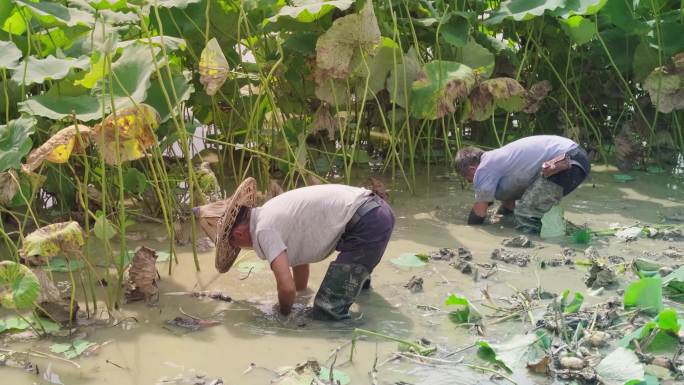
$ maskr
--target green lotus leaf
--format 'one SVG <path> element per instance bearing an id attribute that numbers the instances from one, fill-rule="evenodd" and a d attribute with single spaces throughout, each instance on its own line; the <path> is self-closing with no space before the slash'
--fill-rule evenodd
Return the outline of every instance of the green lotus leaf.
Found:
<path id="1" fill-rule="evenodd" d="M 471 39 L 464 47 L 459 49 L 455 59 L 458 62 L 464 64 L 474 70 L 476 70 L 481 77 L 488 78 L 493 72 L 495 64 L 495 55 L 487 49 Z"/>
<path id="2" fill-rule="evenodd" d="M 449 12 L 445 17 L 439 29 L 440 35 L 445 42 L 455 47 L 463 47 L 468 43 L 471 26 L 470 21 L 467 14 L 460 12 Z"/>
<path id="3" fill-rule="evenodd" d="M 593 15 L 599 12 L 606 4 L 609 0 L 566 0 L 564 7 L 558 8 L 552 12 L 553 15 L 564 18 L 568 18 L 577 15 Z"/>
<path id="4" fill-rule="evenodd" d="M 123 181 L 124 191 L 135 194 L 142 194 L 146 190 L 149 185 L 146 175 L 135 168 L 131 168 L 133 167 L 127 169 L 123 176 Z"/>
<path id="5" fill-rule="evenodd" d="M 475 344 L 478 345 L 477 356 L 484 361 L 496 367 L 498 367 L 504 370 L 511 375 L 512 369 L 508 367 L 504 361 L 498 355 L 496 350 L 488 342 L 484 341 L 479 341 Z"/>
<path id="6" fill-rule="evenodd" d="M 13 0 L 17 5 L 28 9 L 38 20 L 47 25 L 65 25 L 71 27 L 78 25 L 93 26 L 95 22 L 94 17 L 91 13 L 74 8 L 66 7 L 58 3 L 45 1 L 35 2 L 28 0 Z"/>
<path id="7" fill-rule="evenodd" d="M 596 27 L 594 22 L 587 18 L 575 14 L 567 19 L 561 19 L 561 26 L 568 36 L 576 43 L 580 45 L 587 43 L 592 40 L 596 33 Z"/>
<path id="8" fill-rule="evenodd" d="M 421 62 L 415 49 L 412 46 L 403 57 L 401 63 L 392 68 L 387 84 L 387 89 L 393 102 L 400 106 L 405 108 L 409 105 L 412 85 L 414 81 L 418 79 L 421 71 Z"/>
<path id="9" fill-rule="evenodd" d="M 406 267 L 422 267 L 426 265 L 426 262 L 420 258 L 414 253 L 402 253 L 399 257 L 391 259 L 390 262 L 397 266 Z"/>
<path id="10" fill-rule="evenodd" d="M 87 0 L 87 2 L 88 5 L 94 9 L 99 10 L 107 10 L 118 11 L 130 9 L 129 8 L 127 0 Z"/>
<path id="11" fill-rule="evenodd" d="M 647 34 L 647 39 L 652 47 L 658 49 L 666 56 L 670 56 L 684 51 L 684 40 L 682 37 L 684 34 L 684 26 L 679 18 L 679 12 L 677 12 L 677 16 L 675 20 L 665 17 L 658 24 L 653 20 L 649 21 L 648 24 L 650 29 Z"/>
<path id="12" fill-rule="evenodd" d="M 332 375 L 333 383 L 339 385 L 347 385 L 351 384 L 351 380 L 350 376 L 346 373 L 340 370 L 333 368 L 332 371 Z M 330 368 L 326 367 L 321 367 L 318 376 L 319 380 L 325 382 L 329 381 L 330 377 Z"/>
<path id="13" fill-rule="evenodd" d="M 475 83 L 475 75 L 473 70 L 466 65 L 454 62 L 436 60 L 425 65 L 417 80 L 413 82 L 411 91 L 410 112 L 414 117 L 434 120 L 456 111 L 456 104 L 465 99 L 470 93 Z"/>
<path id="14" fill-rule="evenodd" d="M 200 3 L 203 0 L 146 0 L 151 5 L 157 4 L 159 7 L 166 8 L 174 8 L 185 9 L 188 5 Z"/>
<path id="15" fill-rule="evenodd" d="M 160 123 L 160 116 L 154 108 L 141 102 L 140 104 L 117 110 L 116 114 L 111 114 L 99 124 L 94 127 L 91 136 L 105 160 L 108 164 L 117 165 L 126 161 L 138 159 L 144 156 L 145 150 L 156 144 L 156 137 L 155 132 Z"/>
<path id="16" fill-rule="evenodd" d="M 601 361 L 595 368 L 596 373 L 602 384 L 609 385 L 623 385 L 627 382 L 633 380 L 644 380 L 644 366 L 640 361 L 634 351 L 619 347 L 606 356 Z"/>
<path id="17" fill-rule="evenodd" d="M 75 259 L 68 259 L 60 257 L 56 257 L 47 260 L 47 265 L 42 268 L 46 271 L 61 272 L 77 271 L 85 267 L 85 262 L 81 260 Z"/>
<path id="18" fill-rule="evenodd" d="M 469 113 L 470 120 L 482 121 L 491 117 L 497 107 L 509 112 L 514 112 L 522 110 L 526 105 L 525 89 L 514 79 L 508 78 L 496 78 L 483 81 L 472 91 L 468 98 L 470 108 Z"/>
<path id="19" fill-rule="evenodd" d="M 32 142 L 30 138 L 34 131 L 36 123 L 36 119 L 32 117 L 27 117 L 23 116 L 11 121 L 6 125 L 0 125 L 0 173 L 11 168 L 19 168 L 21 164 L 21 159 L 32 149 Z"/>
<path id="20" fill-rule="evenodd" d="M 18 7 L 16 7 L 9 1 L 0 1 L 0 7 L 6 7 L 2 10 L 5 11 L 4 17 L 0 19 L 0 26 L 3 31 L 16 36 L 23 35 L 27 28 L 27 21 L 32 21 L 32 14 L 24 12 Z"/>
<path id="21" fill-rule="evenodd" d="M 638 281 L 633 282 L 626 288 L 623 301 L 625 309 L 636 308 L 648 314 L 656 315 L 663 309 L 662 294 L 662 282 L 660 277 L 650 277 L 646 278 L 642 278 Z"/>
<path id="22" fill-rule="evenodd" d="M 640 82 L 643 82 L 646 78 L 655 68 L 659 66 L 658 51 L 652 47 L 646 42 L 642 41 L 635 49 L 632 67 L 634 75 L 634 78 Z"/>
<path id="23" fill-rule="evenodd" d="M 87 57 L 60 59 L 50 55 L 44 59 L 39 59 L 33 56 L 29 57 L 27 62 L 23 61 L 17 65 L 13 71 L 12 80 L 20 84 L 28 85 L 35 84 L 41 84 L 47 80 L 57 80 L 65 78 L 69 73 L 71 68 L 85 69 L 89 67 L 90 63 Z"/>
<path id="24" fill-rule="evenodd" d="M 13 42 L 9 41 L 0 41 L 0 52 L 2 52 L 2 55 L 0 55 L 0 69 L 11 69 L 17 66 L 19 61 L 22 57 L 22 53 L 16 46 Z"/>
<path id="25" fill-rule="evenodd" d="M 30 114 L 56 120 L 75 115 L 78 120 L 86 122 L 101 119 L 105 114 L 102 110 L 101 102 L 96 97 L 86 94 L 78 96 L 60 96 L 57 91 L 57 87 L 53 87 L 45 94 L 35 96 L 19 104 L 21 111 Z"/>
<path id="26" fill-rule="evenodd" d="M 144 45 L 150 43 L 157 46 L 165 46 L 167 50 L 178 51 L 182 51 L 186 49 L 187 43 L 185 39 L 171 36 L 154 36 L 150 38 L 143 38 L 132 40 L 127 40 L 117 43 L 117 48 L 126 48 L 135 44 L 140 44 Z M 149 53 L 149 47 L 148 50 Z"/>
<path id="27" fill-rule="evenodd" d="M 191 80 L 191 76 L 189 72 L 184 72 L 183 74 L 173 74 L 173 82 L 169 82 L 165 73 L 162 75 L 164 88 L 169 96 L 173 109 L 173 114 L 178 114 L 182 103 L 190 99 L 195 90 Z M 164 96 L 159 79 L 154 79 L 147 93 L 145 103 L 149 105 L 159 113 L 160 117 L 160 124 L 165 122 L 171 118 L 172 114 L 168 104 Z"/>
<path id="28" fill-rule="evenodd" d="M 358 64 L 355 67 L 354 74 L 360 78 L 358 82 L 356 95 L 361 96 L 366 85 L 366 78 L 368 78 L 368 96 L 371 97 L 385 88 L 387 78 L 389 73 L 396 65 L 400 66 L 403 55 L 398 44 L 388 38 L 382 37 L 381 42 L 374 50 L 371 54 L 363 58 L 357 57 Z"/>
<path id="29" fill-rule="evenodd" d="M 35 275 L 27 266 L 11 261 L 2 261 L 0 264 L 0 304 L 6 308 L 17 309 L 23 309 L 32 308 L 35 300 L 37 299 L 41 289 L 39 281 Z"/>
<path id="30" fill-rule="evenodd" d="M 25 237 L 23 243 L 21 254 L 26 257 L 38 256 L 45 257 L 53 257 L 59 255 L 79 255 L 81 248 L 84 244 L 83 230 L 78 222 L 70 221 L 51 224 L 40 228 Z"/>
<path id="31" fill-rule="evenodd" d="M 362 50 L 366 56 L 376 44 L 380 43 L 380 32 L 371 1 L 367 1 L 360 13 L 355 13 L 336 19 L 328 30 L 317 39 L 316 50 L 316 75 L 317 83 L 324 83 L 328 78 L 341 79 L 347 78 L 351 74 L 353 69 L 354 59 L 360 55 Z"/>
<path id="32" fill-rule="evenodd" d="M 541 220 L 542 224 L 540 235 L 541 239 L 547 239 L 558 238 L 564 236 L 566 231 L 566 223 L 564 219 L 564 211 L 561 206 L 555 205 L 546 213 L 544 215 Z"/>
<path id="33" fill-rule="evenodd" d="M 482 316 L 477 309 L 467 298 L 453 294 L 446 299 L 444 304 L 449 307 L 449 318 L 452 322 L 457 324 L 470 323 L 475 323 L 481 320 Z"/>
<path id="34" fill-rule="evenodd" d="M 499 8 L 491 14 L 489 18 L 485 20 L 485 24 L 493 25 L 498 24 L 507 19 L 512 19 L 516 21 L 523 21 L 532 19 L 543 14 L 547 11 L 552 11 L 564 6 L 567 0 L 508 0 L 501 3 Z"/>
<path id="35" fill-rule="evenodd" d="M 276 15 L 266 19 L 269 22 L 275 23 L 281 18 L 287 18 L 296 20 L 297 22 L 306 23 L 311 23 L 318 20 L 336 9 L 344 11 L 350 8 L 355 2 L 355 0 L 335 0 L 331 1 L 303 0 L 294 0 L 292 5 L 287 5 L 281 8 Z"/>
<path id="36" fill-rule="evenodd" d="M 623 33 L 632 34 L 641 34 L 648 31 L 648 26 L 643 22 L 635 11 L 633 4 L 636 2 L 629 1 L 613 0 L 609 0 L 601 10 L 601 16 L 605 17 L 609 22 L 621 29 Z"/>
<path id="37" fill-rule="evenodd" d="M 93 228 L 93 234 L 99 239 L 104 241 L 112 239 L 113 237 L 117 235 L 117 229 L 106 217 L 101 211 L 98 211 Z"/>
<path id="38" fill-rule="evenodd" d="M 30 328 L 30 323 L 19 317 L 15 316 L 13 317 L 8 317 L 0 320 L 0 333 L 10 330 L 10 331 L 15 330 L 26 330 Z"/>

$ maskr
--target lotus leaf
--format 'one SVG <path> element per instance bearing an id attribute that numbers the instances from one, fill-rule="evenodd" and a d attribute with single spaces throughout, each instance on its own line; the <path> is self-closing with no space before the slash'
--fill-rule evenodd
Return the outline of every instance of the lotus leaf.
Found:
<path id="1" fill-rule="evenodd" d="M 663 308 L 662 297 L 662 280 L 658 277 L 647 277 L 631 283 L 626 289 L 624 295 L 624 305 L 625 309 L 636 308 L 648 314 L 655 315 L 659 313 Z"/>
<path id="2" fill-rule="evenodd" d="M 87 340 L 76 339 L 70 343 L 59 343 L 51 345 L 50 350 L 54 353 L 59 354 L 63 354 L 67 359 L 71 359 L 75 358 L 79 356 L 83 353 L 89 348 L 96 345 L 94 342 L 87 341 Z"/>
<path id="3" fill-rule="evenodd" d="M 339 385 L 349 385 L 351 382 L 349 375 L 342 371 L 334 368 L 333 367 L 332 374 L 333 383 Z M 328 381 L 330 378 L 330 369 L 326 367 L 321 367 L 320 372 L 318 376 L 320 380 L 324 381 Z"/>
<path id="4" fill-rule="evenodd" d="M 444 302 L 445 305 L 456 309 L 449 312 L 449 319 L 456 324 L 471 323 L 475 323 L 481 320 L 482 316 L 467 298 L 452 294 Z"/>
<path id="5" fill-rule="evenodd" d="M 336 9 L 343 11 L 348 10 L 355 1 L 356 0 L 338 0 L 326 1 L 296 0 L 292 2 L 295 5 L 287 5 L 281 8 L 276 15 L 266 19 L 270 22 L 275 23 L 281 18 L 290 18 L 302 23 L 311 23 L 318 20 Z"/>
<path id="6" fill-rule="evenodd" d="M 52 258 L 47 261 L 47 265 L 42 269 L 46 271 L 62 272 L 77 271 L 85 267 L 85 263 L 81 260 L 75 260 L 58 257 Z"/>
<path id="7" fill-rule="evenodd" d="M 399 45 L 389 38 L 381 37 L 381 43 L 367 56 L 357 58 L 358 63 L 353 73 L 360 78 L 357 87 L 356 95 L 362 95 L 367 82 L 368 86 L 368 96 L 371 97 L 385 88 L 388 75 L 391 70 L 397 66 L 401 66 L 402 54 Z"/>
<path id="8" fill-rule="evenodd" d="M 117 234 L 117 230 L 101 211 L 97 211 L 96 218 L 93 228 L 93 232 L 96 237 L 101 240 L 109 240 L 113 238 Z"/>
<path id="9" fill-rule="evenodd" d="M 535 333 L 530 333 L 513 337 L 511 340 L 501 344 L 489 344 L 490 348 L 495 352 L 498 360 L 503 363 L 509 368 L 523 368 L 531 364 L 540 362 L 546 356 L 551 344 L 551 338 L 542 331 Z"/>
<path id="10" fill-rule="evenodd" d="M 576 292 L 573 299 L 570 303 L 566 303 L 569 296 L 569 290 L 565 290 L 562 294 L 561 299 L 560 306 L 563 313 L 575 313 L 579 311 L 584 300 L 584 296 L 580 293 Z"/>
<path id="11" fill-rule="evenodd" d="M 171 36 L 155 36 L 148 38 L 143 38 L 132 40 L 128 40 L 117 43 L 116 48 L 125 48 L 135 44 L 143 44 L 141 45 L 152 44 L 158 46 L 165 46 L 167 50 L 176 51 L 181 50 L 185 50 L 187 46 L 186 40 L 182 38 Z"/>
<path id="12" fill-rule="evenodd" d="M 575 15 L 593 15 L 599 12 L 606 4 L 609 0 L 569 0 L 565 2 L 565 6 L 561 8 L 557 8 L 552 14 L 566 19 Z"/>
<path id="13" fill-rule="evenodd" d="M 680 266 L 680 267 L 670 273 L 663 278 L 663 285 L 666 289 L 666 294 L 675 296 L 680 297 L 684 294 L 684 266 Z M 677 298 L 680 300 L 683 298 Z"/>
<path id="14" fill-rule="evenodd" d="M 17 317 L 8 317 L 4 319 L 0 319 L 0 333 L 9 330 L 25 330 L 30 327 L 30 323 L 21 318 Z"/>
<path id="15" fill-rule="evenodd" d="M 475 74 L 471 68 L 460 63 L 436 60 L 425 65 L 417 80 L 413 82 L 411 93 L 411 107 L 410 112 L 414 117 L 434 120 L 456 111 L 456 104 L 467 97 L 475 84 Z"/>
<path id="16" fill-rule="evenodd" d="M 614 174 L 613 177 L 616 181 L 624 183 L 624 182 L 633 181 L 634 179 L 635 178 L 631 176 L 626 174 Z"/>
<path id="17" fill-rule="evenodd" d="M 203 50 L 201 56 L 199 64 L 200 78 L 200 82 L 205 86 L 205 90 L 208 95 L 214 95 L 222 86 L 228 77 L 229 67 L 228 63 L 220 47 L 216 38 L 212 38 Z"/>
<path id="18" fill-rule="evenodd" d="M 156 4 L 156 5 L 160 7 L 167 8 L 175 8 L 184 9 L 188 7 L 188 5 L 195 4 L 201 2 L 202 0 L 148 0 L 146 1 L 152 5 Z"/>
<path id="19" fill-rule="evenodd" d="M 14 196 L 19 192 L 20 186 L 18 183 L 18 178 L 16 172 L 13 170 L 10 170 L 0 173 L 0 205 L 6 205 L 11 202 Z"/>
<path id="20" fill-rule="evenodd" d="M 316 82 L 320 84 L 325 83 L 328 78 L 345 79 L 352 73 L 354 61 L 362 53 L 366 56 L 376 44 L 380 43 L 381 39 L 380 32 L 373 8 L 372 1 L 366 1 L 364 6 L 359 13 L 352 14 L 336 19 L 328 30 L 320 36 L 316 44 Z"/>
<path id="21" fill-rule="evenodd" d="M 27 25 L 26 21 L 31 20 L 33 15 L 24 12 L 13 4 L 9 1 L 0 2 L 0 7 L 4 6 L 7 13 L 3 15 L 4 17 L 0 19 L 2 30 L 13 35 L 22 35 L 26 31 Z"/>
<path id="22" fill-rule="evenodd" d="M 169 82 L 167 76 L 163 76 L 163 86 L 168 94 L 173 110 L 169 110 L 169 105 L 164 97 L 162 87 L 158 78 L 153 82 L 148 91 L 145 103 L 156 109 L 160 116 L 160 124 L 169 120 L 173 115 L 178 114 L 183 102 L 187 101 L 195 91 L 193 84 L 190 82 L 191 76 L 189 72 L 182 73 L 173 75 L 173 82 Z M 175 100 L 173 91 L 171 90 L 175 90 Z"/>
<path id="23" fill-rule="evenodd" d="M 501 3 L 499 9 L 493 12 L 488 19 L 484 22 L 491 25 L 498 24 L 507 19 L 511 18 L 516 21 L 523 21 L 532 19 L 543 14 L 547 11 L 552 11 L 564 6 L 567 2 L 564 0 L 553 0 L 549 1 L 543 0 L 508 0 Z"/>
<path id="24" fill-rule="evenodd" d="M 161 67 L 166 64 L 165 59 L 157 60 L 157 55 L 160 50 L 157 46 L 152 48 L 145 44 L 134 44 L 124 49 L 119 59 L 114 62 L 111 67 L 113 79 L 111 94 L 108 87 L 100 80 L 94 90 L 114 99 L 114 103 L 117 110 L 128 106 L 133 102 L 140 103 L 145 100 L 150 83 L 150 78 L 155 69 L 155 61 L 157 61 L 156 66 Z"/>
<path id="25" fill-rule="evenodd" d="M 464 47 L 468 43 L 470 30 L 471 28 L 470 21 L 468 14 L 460 12 L 449 12 L 443 19 L 439 29 L 441 37 L 449 44 L 455 47 Z"/>
<path id="26" fill-rule="evenodd" d="M 17 5 L 27 8 L 35 17 L 43 23 L 49 25 L 65 25 L 71 27 L 78 25 L 90 26 L 94 25 L 95 20 L 93 15 L 87 12 L 71 7 L 66 7 L 58 3 L 44 1 L 38 2 L 34 2 L 30 0 L 14 0 Z"/>
<path id="27" fill-rule="evenodd" d="M 98 54 L 90 59 L 91 63 L 89 72 L 86 73 L 83 78 L 74 82 L 74 85 L 78 86 L 79 85 L 89 89 L 93 88 L 100 79 L 104 76 L 106 72 L 106 68 L 105 55 Z"/>
<path id="28" fill-rule="evenodd" d="M 504 370 L 508 373 L 512 373 L 512 370 L 498 357 L 497 353 L 494 349 L 488 342 L 484 341 L 480 341 L 475 344 L 478 346 L 477 355 L 480 359 Z"/>
<path id="29" fill-rule="evenodd" d="M 347 81 L 338 79 L 329 78 L 317 83 L 316 81 L 315 92 L 316 97 L 332 106 L 335 106 L 346 103 L 350 97 L 350 90 Z"/>
<path id="30" fill-rule="evenodd" d="M 633 348 L 633 339 L 638 341 L 641 349 L 645 352 L 656 354 L 674 354 L 679 348 L 679 332 L 684 326 L 684 320 L 678 318 L 677 313 L 674 309 L 668 308 L 662 311 L 655 318 L 636 330 L 626 335 L 618 342 L 619 346 L 626 348 Z"/>
<path id="31" fill-rule="evenodd" d="M 37 278 L 29 268 L 24 265 L 11 261 L 2 261 L 0 264 L 0 304 L 6 308 L 17 309 L 26 309 L 32 307 L 40 292 L 40 284 Z"/>
<path id="32" fill-rule="evenodd" d="M 675 110 L 679 110 L 684 109 L 684 69 L 671 65 L 669 66 L 659 67 L 653 70 L 644 81 L 643 86 L 646 91 L 648 91 L 652 103 L 656 106 L 658 110 L 665 113 L 669 113 Z M 675 56 L 674 61 L 679 60 Z M 684 54 L 680 57 L 684 57 Z"/>
<path id="33" fill-rule="evenodd" d="M 484 47 L 477 43 L 474 39 L 470 39 L 466 45 L 458 50 L 458 54 L 456 56 L 456 61 L 469 67 L 478 73 L 482 78 L 488 78 L 493 72 L 495 65 L 495 58 L 494 54 Z"/>
<path id="34" fill-rule="evenodd" d="M 574 15 L 567 19 L 561 19 L 561 24 L 563 29 L 574 42 L 580 45 L 590 42 L 596 34 L 596 28 L 595 23 L 587 18 L 578 15 Z"/>
<path id="35" fill-rule="evenodd" d="M 41 84 L 48 80 L 57 80 L 65 78 L 69 73 L 72 68 L 85 69 L 90 66 L 88 57 L 59 59 L 51 55 L 41 60 L 33 56 L 28 57 L 27 61 L 23 61 L 14 68 L 12 76 L 12 80 L 19 84 L 29 85 L 34 84 Z"/>
<path id="36" fill-rule="evenodd" d="M 426 265 L 426 262 L 419 258 L 416 254 L 412 253 L 402 253 L 399 257 L 392 259 L 391 262 L 395 265 L 405 267 L 422 267 Z"/>
<path id="37" fill-rule="evenodd" d="M 144 156 L 145 150 L 155 144 L 156 140 L 154 131 L 159 127 L 160 117 L 155 109 L 148 105 L 142 103 L 135 106 L 128 107 L 110 115 L 101 123 L 95 126 L 91 136 L 108 164 L 116 165 L 126 161 L 138 159 Z"/>
<path id="38" fill-rule="evenodd" d="M 543 81 L 536 83 L 529 87 L 528 91 L 526 93 L 527 104 L 523 110 L 524 112 L 529 113 L 536 113 L 541 105 L 541 101 L 545 98 L 552 89 L 551 83 L 547 80 L 543 80 Z"/>
<path id="39" fill-rule="evenodd" d="M 80 255 L 80 250 L 84 243 L 83 231 L 78 222 L 71 221 L 51 224 L 40 228 L 34 231 L 24 238 L 22 251 L 22 255 L 26 257 L 38 256 L 45 257 L 53 257 L 60 254 L 67 255 Z"/>
<path id="40" fill-rule="evenodd" d="M 36 123 L 36 119 L 32 117 L 25 117 L 21 117 L 11 121 L 6 125 L 0 125 L 0 173 L 11 168 L 19 168 L 21 164 L 21 158 L 27 154 L 31 150 L 32 142 L 29 136 L 33 134 Z"/>
<path id="41" fill-rule="evenodd" d="M 56 133 L 40 146 L 32 151 L 27 158 L 24 168 L 32 172 L 41 165 L 44 160 L 54 163 L 66 163 L 71 155 L 72 151 L 78 152 L 82 152 L 84 147 L 80 146 L 78 143 L 87 144 L 89 139 L 90 128 L 83 125 L 73 125 L 62 129 Z M 76 136 L 80 135 L 80 139 Z"/>
<path id="42" fill-rule="evenodd" d="M 468 97 L 470 108 L 470 119 L 478 121 L 482 121 L 488 119 L 493 113 L 496 107 L 503 109 L 508 112 L 513 112 L 522 110 L 526 106 L 525 92 L 524 88 L 514 79 L 508 78 L 496 78 L 483 81 L 477 85 Z"/>
<path id="43" fill-rule="evenodd" d="M 400 64 L 398 64 L 392 68 L 387 84 L 387 89 L 393 102 L 400 106 L 405 108 L 409 105 L 412 85 L 414 81 L 418 79 L 421 71 L 421 63 L 415 48 L 411 47 L 403 57 Z"/>
<path id="44" fill-rule="evenodd" d="M 606 385 L 622 385 L 631 380 L 644 380 L 644 366 L 633 351 L 622 347 L 618 347 L 604 358 L 595 368 L 597 375 L 602 383 Z"/>
<path id="45" fill-rule="evenodd" d="M 101 102 L 96 97 L 86 94 L 78 96 L 67 96 L 59 95 L 57 91 L 57 87 L 53 87 L 45 94 L 34 96 L 20 104 L 20 111 L 30 114 L 56 120 L 75 115 L 78 120 L 85 121 L 91 121 L 103 118 L 105 114 L 102 110 Z"/>
<path id="46" fill-rule="evenodd" d="M 13 42 L 9 41 L 0 41 L 0 51 L 2 54 L 0 57 L 0 69 L 12 69 L 17 66 L 19 61 L 22 57 L 22 53 L 16 46 Z"/>

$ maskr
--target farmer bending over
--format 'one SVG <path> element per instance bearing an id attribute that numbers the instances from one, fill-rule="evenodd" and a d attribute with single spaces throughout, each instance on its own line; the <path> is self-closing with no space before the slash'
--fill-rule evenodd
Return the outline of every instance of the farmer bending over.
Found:
<path id="1" fill-rule="evenodd" d="M 483 224 L 489 207 L 495 199 L 501 201 L 501 205 L 496 213 L 504 215 L 514 214 L 517 227 L 523 231 L 531 233 L 539 233 L 541 228 L 541 217 L 564 197 L 578 187 L 590 172 L 590 163 L 585 150 L 572 140 L 560 136 L 540 135 L 523 138 L 491 151 L 486 151 L 473 147 L 462 148 L 457 154 L 455 160 L 458 172 L 474 185 L 476 201 L 468 217 L 468 224 Z"/>
<path id="2" fill-rule="evenodd" d="M 335 250 L 340 252 L 335 260 L 330 264 L 314 300 L 313 318 L 324 320 L 337 320 L 351 317 L 348 310 L 362 289 L 370 287 L 370 274 L 379 262 L 389 241 L 395 222 L 393 212 L 386 202 L 369 190 L 343 185 L 319 185 L 295 189 L 274 197 L 260 207 L 256 207 L 256 181 L 249 177 L 237 189 L 231 198 L 225 201 L 225 212 L 217 224 L 217 243 L 215 266 L 220 273 L 227 272 L 234 262 L 241 248 L 254 249 L 258 257 L 269 262 L 276 280 L 280 312 L 285 315 L 289 314 L 297 292 L 307 289 L 309 274 L 309 264 L 323 261 Z"/>

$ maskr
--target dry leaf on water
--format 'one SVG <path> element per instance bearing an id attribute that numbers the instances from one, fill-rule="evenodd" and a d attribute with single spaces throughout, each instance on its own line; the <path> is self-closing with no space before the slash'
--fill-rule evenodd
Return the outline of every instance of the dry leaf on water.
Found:
<path id="1" fill-rule="evenodd" d="M 127 285 L 126 300 L 129 302 L 141 300 L 154 300 L 158 295 L 158 288 L 157 284 L 159 276 L 156 266 L 156 262 L 157 256 L 156 251 L 148 247 L 142 246 L 136 252 L 132 260 L 128 274 L 129 279 Z"/>
<path id="2" fill-rule="evenodd" d="M 216 39 L 212 38 L 203 50 L 201 54 L 199 65 L 200 81 L 205 87 L 207 95 L 214 95 L 221 88 L 228 76 L 229 66 L 227 61 Z"/>
<path id="3" fill-rule="evenodd" d="M 87 145 L 90 132 L 90 128 L 83 125 L 73 125 L 62 129 L 56 133 L 46 141 L 39 147 L 35 149 L 28 155 L 26 164 L 24 166 L 24 170 L 32 171 L 39 167 L 44 160 L 54 163 L 66 163 L 72 152 L 79 152 L 83 151 L 79 139 L 76 135 L 81 135 L 82 144 Z"/>

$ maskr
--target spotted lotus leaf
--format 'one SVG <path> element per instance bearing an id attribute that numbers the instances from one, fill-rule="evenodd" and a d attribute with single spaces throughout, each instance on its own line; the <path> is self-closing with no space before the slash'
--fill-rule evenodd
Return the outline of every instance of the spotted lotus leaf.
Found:
<path id="1" fill-rule="evenodd" d="M 380 30 L 374 12 L 372 1 L 366 1 L 364 6 L 359 13 L 353 13 L 335 20 L 330 28 L 316 41 L 316 75 L 317 83 L 324 83 L 328 78 L 342 79 L 347 78 L 353 71 L 354 58 L 361 56 L 361 50 L 367 54 L 381 41 Z"/>
<path id="2" fill-rule="evenodd" d="M 2 261 L 0 264 L 0 304 L 4 307 L 14 309 L 24 309 L 32 307 L 40 292 L 40 284 L 38 279 L 30 269 L 24 265 L 11 261 Z"/>
<path id="3" fill-rule="evenodd" d="M 673 64 L 654 69 L 644 82 L 643 87 L 648 92 L 652 102 L 660 112 L 669 113 L 675 110 L 680 110 L 684 109 L 684 53 L 673 56 Z"/>
<path id="4" fill-rule="evenodd" d="M 78 255 L 84 243 L 83 231 L 78 222 L 72 221 L 51 224 L 38 229 L 33 232 L 24 238 L 21 254 L 25 257 L 41 256 L 42 257 L 53 257 L 59 255 Z"/>
<path id="5" fill-rule="evenodd" d="M 44 160 L 54 163 L 66 163 L 72 152 L 78 152 L 83 150 L 83 146 L 78 143 L 85 145 L 89 141 L 90 128 L 83 125 L 73 125 L 62 129 L 56 133 L 46 141 L 39 147 L 33 150 L 28 157 L 24 169 L 32 171 L 39 167 Z M 80 141 L 77 135 L 81 134 Z"/>
<path id="6" fill-rule="evenodd" d="M 141 102 L 140 104 L 122 109 L 104 119 L 103 122 L 94 127 L 91 136 L 108 164 L 117 165 L 126 161 L 138 159 L 144 156 L 144 151 L 156 143 L 156 139 L 154 131 L 159 127 L 160 117 L 154 108 Z"/>
<path id="7" fill-rule="evenodd" d="M 456 111 L 456 105 L 467 97 L 475 84 L 475 74 L 470 67 L 456 62 L 435 60 L 425 65 L 417 80 L 412 83 L 410 106 L 410 112 L 415 117 L 423 119 L 437 119 Z"/>
<path id="8" fill-rule="evenodd" d="M 470 112 L 470 119 L 478 121 L 482 121 L 488 119 L 494 112 L 497 107 L 509 112 L 521 111 L 526 106 L 525 90 L 515 79 L 509 78 L 496 78 L 483 81 L 477 86 L 469 96 Z"/>
<path id="9" fill-rule="evenodd" d="M 200 78 L 200 82 L 205 86 L 205 90 L 208 95 L 213 95 L 219 90 L 226 80 L 228 76 L 229 66 L 227 61 L 216 38 L 212 38 L 203 50 L 201 54 L 199 65 Z"/>

